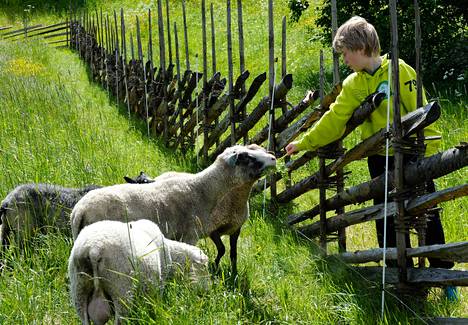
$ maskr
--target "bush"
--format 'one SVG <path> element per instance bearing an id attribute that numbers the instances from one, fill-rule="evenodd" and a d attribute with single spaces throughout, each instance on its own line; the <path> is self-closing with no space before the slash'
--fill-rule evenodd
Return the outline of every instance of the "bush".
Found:
<path id="1" fill-rule="evenodd" d="M 426 85 L 443 81 L 451 85 L 464 83 L 468 76 L 468 57 L 467 12 L 462 4 L 466 4 L 461 0 L 439 0 L 437 1 L 419 1 L 422 36 L 421 56 L 422 60 L 421 65 L 422 77 Z M 390 18 L 388 1 L 348 0 L 337 2 L 338 20 L 338 26 L 343 23 L 354 15 L 358 15 L 363 17 L 375 26 L 379 34 L 383 54 L 387 53 L 391 47 Z M 415 63 L 414 19 L 414 0 L 400 0 L 397 4 L 399 49 L 399 57 L 414 67 Z M 321 29 L 323 44 L 331 45 L 331 0 L 324 0 L 322 7 L 316 9 L 322 13 L 316 23 Z"/>
<path id="2" fill-rule="evenodd" d="M 288 0 L 288 6 L 291 12 L 290 20 L 293 22 L 297 22 L 302 14 L 304 10 L 306 10 L 309 6 L 309 2 L 306 0 Z"/>

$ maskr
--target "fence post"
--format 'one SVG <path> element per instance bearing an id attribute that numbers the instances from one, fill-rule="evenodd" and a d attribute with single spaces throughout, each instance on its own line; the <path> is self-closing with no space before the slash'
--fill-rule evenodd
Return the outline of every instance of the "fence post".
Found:
<path id="1" fill-rule="evenodd" d="M 153 51 L 152 32 L 152 22 L 151 9 L 148 9 L 148 55 L 148 59 L 150 63 L 150 66 L 151 70 L 149 76 L 150 74 L 150 79 L 153 80 L 153 67 L 154 69 L 153 60 Z"/>
<path id="2" fill-rule="evenodd" d="M 163 17 L 162 10 L 162 5 L 161 0 L 158 0 L 157 4 L 158 6 L 158 29 L 159 33 L 160 55 L 160 60 L 161 82 L 163 86 L 163 100 L 162 105 L 165 105 L 164 101 L 165 101 L 167 97 L 166 70 L 165 50 L 164 27 Z M 167 108 L 163 112 L 163 138 L 166 145 L 168 144 L 168 123 Z"/>
<path id="3" fill-rule="evenodd" d="M 399 279 L 400 285 L 404 284 L 407 279 L 406 250 L 406 234 L 407 230 L 404 209 L 404 202 L 402 197 L 400 197 L 404 188 L 403 169 L 403 154 L 401 150 L 394 145 L 394 179 L 396 195 L 396 201 L 398 206 L 395 220 L 395 224 L 397 245 L 397 256 L 399 271 Z M 393 111 L 394 139 L 394 143 L 401 143 L 402 139 L 401 125 L 400 106 L 399 67 L 398 62 L 399 58 L 398 47 L 398 34 L 396 0 L 390 0 L 390 4 L 392 51 L 392 75 Z"/>
<path id="4" fill-rule="evenodd" d="M 181 76 L 180 78 L 181 71 L 180 64 L 179 45 L 178 34 L 177 29 L 177 25 L 175 21 L 174 24 L 174 38 L 175 42 L 176 60 L 177 79 L 178 83 L 182 82 L 181 81 Z M 180 85 L 177 86 L 180 87 Z"/>
<path id="5" fill-rule="evenodd" d="M 230 135 L 231 145 L 235 145 L 236 142 L 235 137 L 235 111 L 233 91 L 233 73 L 232 50 L 232 45 L 231 22 L 231 1 L 227 0 L 227 34 L 228 50 L 227 48 L 228 56 L 228 67 L 229 97 L 230 117 L 231 133 Z"/>
<path id="6" fill-rule="evenodd" d="M 270 99 L 269 116 L 270 131 L 269 136 L 269 145 L 268 150 L 274 152 L 276 147 L 275 140 L 275 114 L 274 95 L 276 71 L 275 67 L 274 46 L 274 33 L 273 0 L 269 0 L 268 4 L 269 36 L 269 97 Z M 276 178 L 273 173 L 270 177 L 270 184 L 271 198 L 275 200 L 277 192 L 276 182 Z"/>
<path id="7" fill-rule="evenodd" d="M 144 62 L 140 32 L 140 28 L 139 19 L 137 15 L 136 17 L 137 37 L 137 41 L 139 60 L 143 70 L 144 92 L 145 99 L 144 102 L 146 114 L 147 136 L 150 137 L 149 120 L 148 104 L 147 95 L 148 94 L 147 89 L 146 70 L 146 66 Z"/>
<path id="8" fill-rule="evenodd" d="M 110 104 L 110 98 L 109 79 L 109 72 L 108 57 L 109 39 L 110 41 L 109 28 L 109 24 L 108 15 L 106 15 L 105 25 L 106 33 L 106 45 L 104 50 L 105 58 L 105 67 L 106 74 L 105 72 L 106 78 L 106 88 L 109 101 Z"/>
<path id="9" fill-rule="evenodd" d="M 202 34 L 203 66 L 203 82 L 201 104 L 197 109 L 201 110 L 203 114 L 203 135 L 204 133 L 203 142 L 203 161 L 206 163 L 208 160 L 208 132 L 209 128 L 208 121 L 208 106 L 206 101 L 207 83 L 207 46 L 206 23 L 206 13 L 205 0 L 202 0 L 201 10 L 202 22 Z"/>
<path id="10" fill-rule="evenodd" d="M 115 65 L 115 69 L 116 89 L 116 95 L 117 103 L 120 103 L 119 84 L 119 72 L 118 74 L 120 56 L 119 39 L 118 34 L 117 15 L 115 9 L 114 11 L 114 15 L 115 35 L 115 61 L 116 59 Z"/>
<path id="11" fill-rule="evenodd" d="M 239 61 L 240 75 L 244 74 L 245 68 L 245 62 L 244 43 L 243 20 L 242 0 L 237 0 L 238 20 L 238 28 L 239 50 Z M 246 107 L 245 105 L 241 112 L 238 112 L 242 121 L 246 119 L 247 115 Z M 241 86 L 241 98 L 246 92 L 245 81 Z M 245 145 L 248 141 L 248 133 L 242 138 Z"/>
<path id="12" fill-rule="evenodd" d="M 190 70 L 189 50 L 188 45 L 188 34 L 187 30 L 186 13 L 185 0 L 182 1 L 183 15 L 184 34 L 185 50 L 186 69 L 186 70 Z"/>
<path id="13" fill-rule="evenodd" d="M 211 36 L 212 58 L 212 70 L 213 76 L 216 72 L 216 49 L 215 34 L 214 15 L 213 3 L 211 3 L 210 8 L 211 28 Z"/>
<path id="14" fill-rule="evenodd" d="M 418 0 L 414 0 L 415 20 L 415 66 L 416 76 L 417 108 L 422 107 L 423 103 L 422 92 L 422 80 L 420 68 L 421 66 L 421 35 L 420 16 Z M 427 221 L 426 214 L 424 212 L 418 216 L 417 221 L 418 246 L 425 246 L 426 242 L 426 235 Z M 417 139 L 416 143 L 418 148 L 418 159 L 424 158 L 425 151 L 424 136 L 424 130 L 419 130 L 417 133 Z M 418 266 L 421 268 L 425 267 L 425 257 L 418 257 Z M 418 194 L 424 194 L 426 188 L 425 183 L 419 186 Z"/>
<path id="15" fill-rule="evenodd" d="M 170 65 L 172 65 L 172 44 L 170 30 L 170 25 L 171 27 L 170 20 L 169 2 L 170 1 L 166 0 L 166 12 L 167 30 L 168 46 L 169 64 Z"/>
<path id="16" fill-rule="evenodd" d="M 333 56 L 333 84 L 335 85 L 340 82 L 339 67 L 339 54 L 332 48 Z M 337 24 L 337 7 L 336 0 L 331 0 L 332 30 L 332 43 L 333 41 L 338 27 Z M 338 230 L 338 244 L 339 252 L 346 252 L 346 228 L 342 228 Z M 344 190 L 344 173 L 342 167 L 336 171 L 336 186 L 338 194 Z M 341 139 L 337 144 L 338 150 L 340 154 L 344 151 Z M 344 214 L 344 207 L 341 207 L 336 210 L 336 214 Z"/>
<path id="17" fill-rule="evenodd" d="M 130 118 L 130 104 L 128 88 L 127 71 L 127 59 L 126 38 L 125 29 L 124 12 L 122 7 L 121 10 L 121 31 L 122 47 L 123 57 L 122 61 L 122 65 L 124 80 L 125 92 L 125 96 L 127 104 L 128 114 L 129 120 Z"/>
<path id="18" fill-rule="evenodd" d="M 327 227 L 326 210 L 325 206 L 326 202 L 326 183 L 327 179 L 325 167 L 325 149 L 319 148 L 317 151 L 319 159 L 319 198 L 320 220 L 320 245 L 323 250 L 323 253 L 326 257 L 327 253 Z M 324 69 L 323 65 L 324 63 L 323 50 L 320 50 L 320 86 L 319 90 L 320 96 L 320 101 L 322 102 L 324 98 Z"/>
<path id="19" fill-rule="evenodd" d="M 287 72 L 287 62 L 286 41 L 287 43 L 286 34 L 286 16 L 283 16 L 282 21 L 282 52 L 281 59 L 282 57 L 281 65 L 282 69 L 281 70 L 281 75 L 282 79 L 286 76 Z M 288 171 L 288 174 L 286 180 L 285 178 L 286 188 L 290 188 L 291 186 L 291 171 Z M 287 106 L 286 99 L 282 104 L 282 110 L 283 116 L 287 111 Z M 284 161 L 285 159 L 285 164 L 289 163 L 290 161 L 290 156 L 285 156 Z"/>

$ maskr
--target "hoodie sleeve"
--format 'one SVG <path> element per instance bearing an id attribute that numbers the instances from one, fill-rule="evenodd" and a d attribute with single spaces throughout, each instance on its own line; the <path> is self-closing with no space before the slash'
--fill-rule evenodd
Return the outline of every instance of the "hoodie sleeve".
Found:
<path id="1" fill-rule="evenodd" d="M 360 97 L 365 98 L 365 93 L 359 89 L 358 75 L 353 74 L 344 80 L 342 91 L 337 97 L 334 103 L 330 106 L 330 110 L 325 113 L 315 125 L 298 140 L 293 142 L 299 150 L 315 150 L 331 143 L 339 139 L 343 134 L 346 128 L 346 124 L 355 110 L 360 105 Z"/>
<path id="2" fill-rule="evenodd" d="M 417 99 L 416 76 L 416 71 L 402 60 L 399 61 L 400 81 L 401 116 L 403 116 L 417 109 Z M 438 152 L 440 144 L 440 140 L 428 140 L 426 143 L 426 157 Z M 427 137 L 440 137 L 441 135 L 440 131 L 436 128 L 436 123 L 426 127 L 423 134 Z M 422 106 L 426 105 L 428 102 L 423 88 Z"/>

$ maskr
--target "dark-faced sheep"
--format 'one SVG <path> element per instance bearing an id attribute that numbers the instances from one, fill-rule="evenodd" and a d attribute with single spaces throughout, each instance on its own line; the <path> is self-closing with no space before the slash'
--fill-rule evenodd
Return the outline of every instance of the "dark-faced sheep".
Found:
<path id="1" fill-rule="evenodd" d="M 206 289 L 210 282 L 208 270 L 208 258 L 199 248 L 187 244 L 166 239 L 157 225 L 148 220 L 143 219 L 134 222 L 126 223 L 107 220 L 94 223 L 84 228 L 76 239 L 73 246 L 69 260 L 68 271 L 70 282 L 70 292 L 73 303 L 83 324 L 90 324 L 90 320 L 96 325 L 104 324 L 112 317 L 112 310 L 115 314 L 115 324 L 119 324 L 126 315 L 128 310 L 127 306 L 131 302 L 136 284 L 144 290 L 149 285 L 163 287 L 165 280 L 176 272 L 182 271 L 188 273 L 192 282 L 201 289 Z"/>
<path id="2" fill-rule="evenodd" d="M 52 184 L 31 183 L 19 185 L 6 195 L 0 206 L 0 241 L 1 245 L 0 249 L 9 245 L 9 236 L 15 236 L 17 244 L 21 245 L 26 241 L 33 237 L 36 232 L 45 230 L 48 228 L 53 227 L 66 234 L 70 234 L 69 216 L 76 203 L 87 193 L 102 186 L 91 185 L 81 188 L 70 188 Z M 140 183 L 148 183 L 154 181 L 142 172 L 132 181 Z"/>
<path id="3" fill-rule="evenodd" d="M 166 237 L 194 245 L 201 238 L 209 236 L 216 244 L 218 252 L 215 262 L 216 267 L 225 251 L 220 235 L 230 235 L 232 271 L 237 272 L 237 242 L 241 227 L 248 217 L 248 199 L 253 184 L 260 178 L 264 171 L 276 165 L 276 158 L 257 145 L 242 146 L 238 145 L 228 148 L 219 155 L 213 164 L 197 174 L 176 173 L 170 177 L 158 177 L 154 183 L 135 186 L 123 184 L 100 189 L 88 193 L 76 205 L 71 214 L 72 237 L 76 238 L 83 227 L 97 221 L 109 219 L 124 221 L 131 221 L 141 219 L 150 219 L 157 223 Z"/>

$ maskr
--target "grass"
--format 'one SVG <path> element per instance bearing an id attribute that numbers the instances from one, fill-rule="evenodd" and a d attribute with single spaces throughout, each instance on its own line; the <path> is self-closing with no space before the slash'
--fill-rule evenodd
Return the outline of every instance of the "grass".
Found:
<path id="1" fill-rule="evenodd" d="M 0 193 L 2 197 L 19 183 L 44 182 L 72 186 L 81 186 L 92 183 L 104 185 L 123 182 L 122 175 L 137 175 L 141 169 L 153 176 L 168 170 L 195 171 L 196 167 L 191 158 L 165 148 L 159 140 L 146 138 L 146 127 L 140 120 L 127 118 L 126 109 L 109 103 L 104 90 L 89 81 L 87 69 L 72 51 L 50 49 L 39 42 L 0 42 L 0 163 L 3 171 L 0 175 Z M 149 324 L 189 324 L 272 323 L 303 324 L 422 323 L 421 316 L 468 316 L 468 305 L 465 298 L 460 304 L 449 304 L 442 299 L 438 289 L 432 290 L 427 303 L 408 302 L 409 310 L 388 293 L 385 320 L 380 319 L 380 288 L 378 284 L 368 282 L 339 261 L 322 259 L 316 242 L 298 237 L 281 222 L 291 213 L 317 204 L 317 191 L 312 191 L 292 204 L 280 208 L 277 214 L 268 212 L 263 216 L 262 197 L 251 198 L 251 217 L 244 226 L 239 242 L 239 279 L 232 279 L 229 274 L 230 264 L 226 256 L 221 263 L 222 272 L 214 277 L 214 286 L 205 294 L 194 293 L 186 283 L 169 283 L 163 295 L 155 292 L 140 296 L 131 315 L 132 323 Z M 12 249 L 7 252 L 8 269 L 3 270 L 0 280 L 0 324 L 77 324 L 79 320 L 68 298 L 66 263 L 72 245 L 71 240 L 58 232 L 39 237 L 27 250 Z M 308 16 L 297 25 L 288 28 L 288 63 L 295 80 L 291 101 L 298 100 L 306 89 L 315 85 L 316 79 L 311 73 L 317 70 L 317 53 L 320 47 L 314 42 L 307 42 L 314 17 L 310 9 Z M 438 127 L 443 131 L 443 150 L 452 147 L 461 141 L 466 141 L 468 128 L 466 97 L 434 92 L 444 108 Z M 266 18 L 257 14 L 262 9 L 244 3 L 244 9 L 249 67 L 256 74 L 267 70 Z M 443 204 L 443 222 L 448 242 L 468 240 L 466 232 L 467 220 L 465 209 L 467 198 Z M 373 223 L 352 226 L 347 230 L 349 250 L 377 247 Z M 199 47 L 199 3 L 188 1 L 190 26 L 197 31 L 190 34 L 192 56 Z M 145 15 L 148 6 L 154 9 L 153 2 L 120 2 L 104 5 L 106 10 L 124 6 L 129 14 Z M 365 162 L 359 161 L 347 167 L 352 173 L 346 184 L 357 184 L 368 179 Z M 442 188 L 457 185 L 468 178 L 466 168 L 437 180 L 437 187 Z M 47 14 L 41 11 L 31 17 L 32 22 L 56 22 L 58 13 Z M 201 240 L 199 244 L 213 261 L 216 254 L 215 246 L 208 240 Z M 225 15 L 224 1 L 213 1 L 217 15 Z M 0 25 L 16 22 L 11 20 L 13 16 L 0 14 Z M 311 162 L 298 179 L 316 170 L 315 162 Z M 284 6 L 278 5 L 275 23 L 286 13 Z M 355 135 L 346 140 L 349 145 L 358 141 Z M 224 67 L 226 59 L 220 57 L 219 66 Z M 181 9 L 178 1 L 174 6 L 174 12 Z M 330 252 L 336 252 L 336 246 L 331 243 Z M 458 269 L 466 268 L 466 264 L 457 264 Z M 218 49 L 224 45 L 220 36 Z M 180 21 L 180 15 L 174 14 L 175 19 Z"/>

